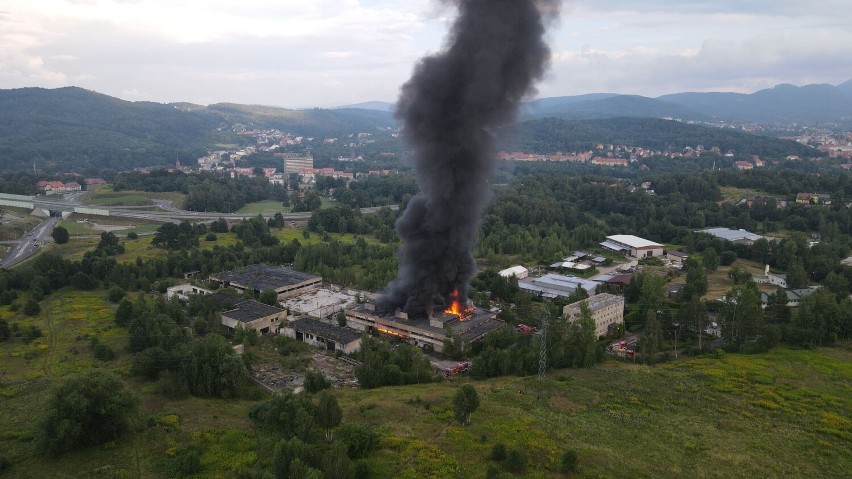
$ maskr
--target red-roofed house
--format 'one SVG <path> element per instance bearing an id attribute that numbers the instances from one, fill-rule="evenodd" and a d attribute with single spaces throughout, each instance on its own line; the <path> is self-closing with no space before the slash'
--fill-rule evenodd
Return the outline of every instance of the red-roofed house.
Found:
<path id="1" fill-rule="evenodd" d="M 106 184 L 106 181 L 102 178 L 85 178 L 84 182 L 87 187 L 100 185 L 105 184 Z"/>
<path id="2" fill-rule="evenodd" d="M 82 186 L 77 182 L 67 182 L 69 183 L 65 183 L 64 188 L 65 186 L 65 191 L 80 191 L 82 190 Z"/>
<path id="3" fill-rule="evenodd" d="M 745 161 L 735 161 L 734 166 L 739 170 L 750 170 L 754 168 L 754 166 L 751 162 Z"/>

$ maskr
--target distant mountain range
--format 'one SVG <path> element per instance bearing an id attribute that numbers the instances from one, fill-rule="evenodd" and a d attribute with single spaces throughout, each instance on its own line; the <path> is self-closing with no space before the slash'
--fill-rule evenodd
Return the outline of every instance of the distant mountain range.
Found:
<path id="1" fill-rule="evenodd" d="M 223 103 L 206 106 L 186 103 L 131 102 L 75 87 L 57 89 L 25 88 L 0 91 L 0 171 L 39 169 L 49 171 L 99 171 L 106 168 L 125 169 L 141 166 L 172 164 L 176 160 L 195 159 L 218 145 L 246 141 L 233 133 L 233 126 L 242 125 L 252 128 L 273 128 L 309 137 L 331 137 L 397 126 L 392 113 L 394 105 L 386 102 L 370 102 L 333 109 L 312 109 L 296 110 L 264 106 Z M 713 93 L 681 93 L 654 98 L 606 93 L 538 99 L 523 105 L 520 131 L 534 137 L 538 128 L 561 138 L 560 143 L 572 142 L 559 129 L 578 132 L 577 128 L 595 135 L 604 132 L 599 124 L 526 123 L 537 119 L 588 120 L 623 118 L 678 118 L 686 120 L 752 121 L 772 123 L 839 121 L 852 125 L 852 80 L 839 85 L 778 86 L 751 94 Z M 648 122 L 640 122 L 629 130 L 644 132 L 654 141 L 655 129 L 647 129 Z M 582 143 L 605 140 L 584 137 Z M 713 136 L 705 131 L 695 138 Z"/>
<path id="2" fill-rule="evenodd" d="M 636 95 L 626 95 L 614 93 L 598 93 L 570 96 L 541 98 L 524 104 L 521 115 L 522 120 L 552 117 L 573 120 L 614 118 L 618 117 L 673 118 L 698 121 L 755 122 L 766 124 L 812 123 L 828 121 L 846 123 L 852 126 L 852 79 L 837 86 L 826 84 L 813 84 L 799 87 L 787 84 L 782 84 L 750 94 L 712 92 L 708 93 L 676 93 L 653 98 Z M 394 105 L 386 102 L 368 102 L 348 107 L 385 111 L 392 111 Z"/>
<path id="3" fill-rule="evenodd" d="M 817 84 L 799 87 L 787 84 L 782 84 L 750 94 L 728 93 L 680 93 L 651 98 L 633 95 L 598 94 L 540 99 L 526 104 L 521 117 L 528 119 L 552 117 L 566 119 L 599 119 L 617 117 L 633 117 L 674 118 L 686 120 L 713 121 L 739 121 L 772 124 L 839 122 L 852 125 L 852 80 L 839 85 Z"/>

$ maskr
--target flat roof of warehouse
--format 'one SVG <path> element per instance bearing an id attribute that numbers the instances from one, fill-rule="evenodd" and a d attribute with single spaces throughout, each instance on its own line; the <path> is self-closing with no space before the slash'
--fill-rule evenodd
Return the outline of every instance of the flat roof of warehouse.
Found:
<path id="1" fill-rule="evenodd" d="M 312 280 L 323 279 L 319 276 L 313 275 L 294 270 L 288 267 L 282 266 L 272 266 L 264 264 L 254 264 L 235 271 L 222 272 L 210 276 L 219 281 L 238 284 L 258 290 L 274 289 L 297 284 Z"/>
<path id="2" fill-rule="evenodd" d="M 613 241 L 635 248 L 658 247 L 663 247 L 663 245 L 643 238 L 632 235 L 611 235 L 606 237 L 609 240 Z"/>
<path id="3" fill-rule="evenodd" d="M 342 344 L 347 344 L 360 338 L 362 333 L 349 328 L 331 325 L 317 320 L 303 318 L 291 322 L 285 326 L 294 330 L 305 332 L 336 341 Z"/>
<path id="4" fill-rule="evenodd" d="M 224 315 L 235 320 L 246 323 L 276 314 L 284 312 L 285 310 L 272 306 L 252 300 L 248 300 L 237 304 L 234 309 L 221 313 Z"/>

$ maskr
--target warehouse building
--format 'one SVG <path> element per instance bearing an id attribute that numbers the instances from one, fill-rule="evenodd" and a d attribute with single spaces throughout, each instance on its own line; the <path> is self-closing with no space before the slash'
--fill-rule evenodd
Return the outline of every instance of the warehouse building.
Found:
<path id="1" fill-rule="evenodd" d="M 369 333 L 376 333 L 392 338 L 404 341 L 427 350 L 442 351 L 446 338 L 453 337 L 460 339 L 465 350 L 472 342 L 479 340 L 489 332 L 502 328 L 506 324 L 496 318 L 496 313 L 478 308 L 469 309 L 463 316 L 444 312 L 435 312 L 430 316 L 411 318 L 404 312 L 390 313 L 378 313 L 372 303 L 354 305 L 344 311 L 349 327 Z"/>
<path id="2" fill-rule="evenodd" d="M 352 329 L 333 325 L 316 320 L 304 318 L 296 320 L 284 325 L 281 330 L 283 334 L 296 340 L 332 351 L 339 351 L 346 354 L 357 352 L 360 348 L 362 334 Z"/>
<path id="3" fill-rule="evenodd" d="M 226 287 L 231 287 L 243 292 L 248 292 L 258 295 L 265 290 L 275 290 L 278 296 L 278 300 L 286 299 L 317 290 L 322 285 L 322 277 L 300 272 L 284 266 L 273 266 L 262 264 L 254 264 L 239 270 L 211 275 L 210 280 L 215 281 Z"/>
<path id="4" fill-rule="evenodd" d="M 567 305 L 563 309 L 563 316 L 570 322 L 575 321 L 580 315 L 580 305 L 585 302 L 588 306 L 592 314 L 595 324 L 595 333 L 598 338 L 605 336 L 610 333 L 612 329 L 624 324 L 624 308 L 625 302 L 624 297 L 606 293 L 602 293 L 593 297 Z"/>
<path id="5" fill-rule="evenodd" d="M 584 279 L 576 277 L 556 274 L 547 274 L 537 278 L 528 278 L 517 282 L 520 288 L 531 293 L 545 298 L 568 297 L 581 286 L 590 295 L 594 295 L 598 283 L 594 281 Z"/>
<path id="6" fill-rule="evenodd" d="M 499 271 L 498 273 L 501 277 L 508 278 L 513 276 L 519 279 L 523 279 L 529 276 L 529 270 L 522 266 L 518 265 Z"/>
<path id="7" fill-rule="evenodd" d="M 614 235 L 606 237 L 606 241 L 599 244 L 607 249 L 637 258 L 659 256 L 663 256 L 664 245 L 653 242 L 649 240 L 632 235 Z"/>
<path id="8" fill-rule="evenodd" d="M 743 229 L 736 230 L 727 228 L 708 228 L 697 232 L 705 233 L 720 239 L 726 240 L 736 244 L 740 244 L 751 245 L 756 241 L 763 238 L 762 236 L 749 232 Z"/>
<path id="9" fill-rule="evenodd" d="M 234 332 L 240 324 L 246 330 L 253 330 L 261 334 L 277 331 L 282 320 L 286 318 L 286 310 L 251 300 L 238 302 L 233 309 L 221 313 L 221 324 L 228 328 L 229 332 Z"/>

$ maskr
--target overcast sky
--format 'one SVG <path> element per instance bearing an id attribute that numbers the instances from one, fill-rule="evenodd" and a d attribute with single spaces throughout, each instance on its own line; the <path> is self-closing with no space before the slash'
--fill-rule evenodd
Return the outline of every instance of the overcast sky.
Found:
<path id="1" fill-rule="evenodd" d="M 128 100 L 185 101 L 202 104 L 229 102 L 297 107 L 332 106 L 372 100 L 393 101 L 420 56 L 439 51 L 453 11 L 430 0 L 0 0 L 0 88 L 78 86 Z M 777 84 L 840 83 L 852 78 L 852 11 L 847 0 L 579 0 L 565 3 L 561 18 L 548 35 L 553 52 L 552 67 L 539 88 L 539 97 L 602 92 L 628 93 L 652 96 L 683 91 L 728 91 L 748 93 Z"/>

